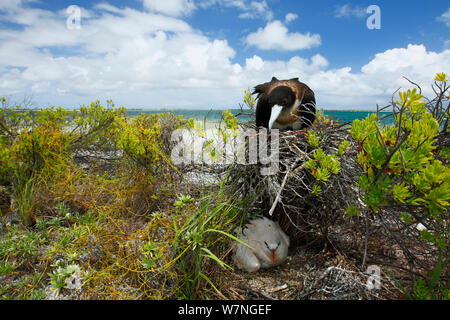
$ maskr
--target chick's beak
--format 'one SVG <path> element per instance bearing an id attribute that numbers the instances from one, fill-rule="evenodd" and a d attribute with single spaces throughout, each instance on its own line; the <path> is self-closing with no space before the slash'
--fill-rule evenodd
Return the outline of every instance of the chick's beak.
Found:
<path id="1" fill-rule="evenodd" d="M 275 250 L 272 249 L 271 252 L 272 250 L 272 256 L 273 264 L 275 264 Z"/>

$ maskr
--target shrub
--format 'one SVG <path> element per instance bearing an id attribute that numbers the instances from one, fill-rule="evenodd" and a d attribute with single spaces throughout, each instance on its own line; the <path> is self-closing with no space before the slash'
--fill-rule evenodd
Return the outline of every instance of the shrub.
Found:
<path id="1" fill-rule="evenodd" d="M 422 278 L 415 281 L 412 295 L 416 298 L 448 298 L 449 288 L 445 281 L 447 275 L 445 270 L 449 260 L 449 220 L 450 170 L 448 166 L 448 153 L 449 143 L 448 136 L 449 98 L 447 93 L 449 88 L 445 74 L 437 74 L 433 88 L 437 94 L 436 99 L 426 101 L 421 93 L 420 87 L 399 92 L 399 99 L 392 103 L 393 125 L 381 125 L 375 113 L 363 120 L 355 120 L 352 125 L 351 132 L 353 138 L 358 141 L 360 151 L 357 158 L 364 171 L 359 178 L 359 187 L 362 193 L 362 199 L 368 210 L 378 215 L 388 228 L 393 238 L 399 244 L 408 260 L 411 272 L 420 272 Z M 425 228 L 416 228 L 419 223 Z"/>

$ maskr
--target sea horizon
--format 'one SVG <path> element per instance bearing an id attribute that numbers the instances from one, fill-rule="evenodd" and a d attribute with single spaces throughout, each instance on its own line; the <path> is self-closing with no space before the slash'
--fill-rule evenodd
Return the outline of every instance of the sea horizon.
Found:
<path id="1" fill-rule="evenodd" d="M 194 108 L 166 107 L 157 107 L 153 108 L 149 107 L 146 108 L 134 107 L 129 108 L 125 107 L 126 114 L 130 117 L 134 117 L 143 114 L 172 113 L 177 116 L 181 116 L 185 119 L 193 118 L 196 120 L 204 121 L 206 116 L 206 122 L 221 122 L 223 111 L 228 110 L 233 114 L 238 115 L 241 111 L 249 113 L 251 109 L 229 108 L 225 108 L 221 109 L 217 108 L 198 107 Z M 318 110 L 323 112 L 328 117 L 339 122 L 351 122 L 357 119 L 363 119 L 372 114 L 377 112 L 376 110 L 351 109 L 347 110 L 337 109 L 325 109 L 319 107 Z M 237 117 L 239 122 L 244 122 L 252 119 L 255 115 L 241 115 Z M 28 111 L 35 112 L 46 108 L 23 108 L 22 111 Z M 393 118 L 389 117 L 382 121 L 385 123 L 391 123 Z M 391 114 L 391 112 L 380 112 L 378 113 L 382 116 Z M 76 110 L 79 108 L 64 108 L 71 110 Z"/>
<path id="2" fill-rule="evenodd" d="M 219 111 L 230 110 L 240 110 L 239 106 L 233 107 L 202 107 L 204 106 L 190 107 L 178 106 L 176 107 L 124 107 L 128 110 L 156 111 L 161 111 L 184 110 L 197 110 L 206 111 L 211 110 L 215 111 L 215 110 Z M 335 106 L 330 106 L 328 107 L 317 107 L 318 110 L 330 111 L 361 112 L 376 112 L 376 107 L 357 107 Z M 249 110 L 248 108 L 243 110 Z"/>
<path id="3" fill-rule="evenodd" d="M 193 118 L 196 120 L 205 120 L 205 116 L 207 122 L 219 122 L 222 118 L 222 112 L 225 110 L 230 110 L 231 114 L 237 115 L 242 111 L 247 112 L 251 111 L 250 109 L 199 109 L 165 108 L 154 109 L 134 108 L 126 108 L 126 112 L 129 117 L 133 117 L 142 113 L 147 114 L 152 114 L 169 112 L 178 116 L 180 115 L 186 119 Z M 341 122 L 351 122 L 357 119 L 363 119 L 371 114 L 376 113 L 376 110 L 344 110 L 320 109 L 324 114 L 334 120 Z M 242 115 L 238 117 L 238 121 L 242 122 L 250 120 L 253 116 Z M 386 115 L 391 112 L 378 112 L 382 115 Z"/>

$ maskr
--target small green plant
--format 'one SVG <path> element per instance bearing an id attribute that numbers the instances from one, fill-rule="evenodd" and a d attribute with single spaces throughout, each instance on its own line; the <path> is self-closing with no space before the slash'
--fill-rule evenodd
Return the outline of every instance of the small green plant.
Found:
<path id="1" fill-rule="evenodd" d="M 238 121 L 236 117 L 232 114 L 230 110 L 227 110 L 223 112 L 224 121 L 226 125 L 226 128 L 229 129 L 236 130 L 238 127 Z"/>
<path id="2" fill-rule="evenodd" d="M 256 104 L 256 100 L 255 99 L 249 90 L 244 90 L 244 103 L 248 108 L 253 109 Z"/>
<path id="3" fill-rule="evenodd" d="M 34 216 L 34 211 L 36 207 L 35 196 L 35 186 L 34 182 L 31 178 L 30 180 L 24 182 L 16 186 L 14 202 L 14 205 L 17 209 L 17 211 L 23 223 L 28 226 L 32 225 L 35 219 Z"/>
<path id="4" fill-rule="evenodd" d="M 338 149 L 337 154 L 340 156 L 344 155 L 344 154 L 348 148 L 349 146 L 349 141 L 347 140 L 343 140 L 339 146 Z"/>
<path id="5" fill-rule="evenodd" d="M 206 283 L 210 285 L 215 291 L 220 293 L 213 281 L 208 275 L 205 265 L 209 262 L 217 263 L 222 269 L 231 269 L 231 267 L 221 260 L 214 251 L 219 249 L 221 244 L 222 245 L 231 239 L 239 241 L 232 233 L 235 225 L 240 224 L 243 217 L 242 210 L 244 206 L 244 202 L 236 203 L 236 200 L 228 199 L 224 192 L 224 184 L 222 183 L 219 190 L 214 195 L 215 199 L 207 196 L 199 200 L 198 206 L 192 207 L 190 216 L 178 230 L 175 238 L 174 247 L 182 256 L 178 261 L 178 266 L 183 274 L 180 285 L 180 297 L 191 299 L 197 297 L 200 287 Z M 185 207 L 183 213 L 186 214 Z"/>
<path id="6" fill-rule="evenodd" d="M 70 215 L 70 208 L 69 208 L 63 203 L 58 203 L 55 207 L 61 214 L 61 215 L 65 217 L 66 216 Z"/>
<path id="7" fill-rule="evenodd" d="M 347 215 L 351 216 L 356 215 L 360 213 L 359 209 L 357 208 L 358 207 L 352 204 L 348 207 L 347 207 L 346 211 Z"/>
<path id="8" fill-rule="evenodd" d="M 157 262 L 161 259 L 162 254 L 158 245 L 158 244 L 152 241 L 148 241 L 143 247 L 143 251 L 144 251 L 142 260 L 141 261 L 142 266 L 147 269 L 152 269 L 156 267 L 157 266 Z"/>
<path id="9" fill-rule="evenodd" d="M 311 129 L 306 132 L 306 138 L 308 142 L 311 146 L 315 148 L 318 147 L 321 141 L 321 140 L 318 134 L 312 129 Z"/>
<path id="10" fill-rule="evenodd" d="M 4 260 L 6 261 L 0 263 L 0 276 L 13 272 L 16 268 L 17 267 L 15 262 L 9 262 L 8 260 Z"/>
<path id="11" fill-rule="evenodd" d="M 180 208 L 184 206 L 184 205 L 193 201 L 193 198 L 191 196 L 187 195 L 180 195 L 176 201 L 175 201 L 174 205 L 176 208 Z"/>
<path id="12" fill-rule="evenodd" d="M 79 289 L 81 286 L 81 281 L 89 276 L 83 272 L 79 265 L 75 264 L 65 265 L 65 267 L 63 262 L 62 265 L 64 266 L 58 266 L 52 273 L 48 273 L 50 284 L 52 288 L 59 291 L 64 288 L 73 289 Z"/>
<path id="13" fill-rule="evenodd" d="M 311 193 L 318 196 L 322 191 L 322 189 L 320 185 L 314 185 Z"/>
<path id="14" fill-rule="evenodd" d="M 7 236 L 3 238 L 0 242 L 0 261 L 10 261 L 10 263 L 15 263 L 12 261 L 17 260 L 17 261 L 30 259 L 36 256 L 40 246 L 48 240 L 40 233 L 35 231 L 29 231 L 23 232 L 16 226 L 12 226 Z"/>
<path id="15" fill-rule="evenodd" d="M 339 159 L 334 155 L 326 155 L 323 149 L 319 148 L 314 151 L 313 156 L 314 159 L 309 159 L 306 163 L 306 167 L 311 170 L 312 174 L 318 181 L 323 183 L 327 182 L 330 178 L 331 174 L 338 175 L 341 169 Z"/>

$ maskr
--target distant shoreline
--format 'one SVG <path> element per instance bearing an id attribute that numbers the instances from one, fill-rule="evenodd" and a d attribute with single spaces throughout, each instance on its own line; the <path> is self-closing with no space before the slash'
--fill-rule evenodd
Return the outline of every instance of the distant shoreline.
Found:
<path id="1" fill-rule="evenodd" d="M 242 111 L 245 113 L 237 117 L 239 122 L 245 122 L 254 118 L 250 109 L 241 110 L 240 108 L 230 109 L 204 109 L 162 108 L 157 109 L 131 108 L 125 108 L 126 116 L 132 118 L 144 114 L 172 113 L 176 116 L 180 116 L 184 119 L 188 119 L 193 118 L 197 120 L 216 123 L 221 121 L 223 116 L 223 111 L 228 110 L 233 114 L 237 116 Z M 376 110 L 346 110 L 324 109 L 318 109 L 326 116 L 339 122 L 351 122 L 358 119 L 363 119 L 377 112 Z M 26 111 L 32 114 L 41 109 L 22 109 L 19 111 L 23 112 Z M 393 121 L 390 116 L 389 118 L 384 117 L 383 123 L 390 123 Z M 380 117 L 381 116 L 391 115 L 391 112 L 379 112 Z M 71 109 L 75 111 L 77 109 Z"/>
<path id="2" fill-rule="evenodd" d="M 196 120 L 210 122 L 220 122 L 222 119 L 222 114 L 225 109 L 148 109 L 138 109 L 134 108 L 132 109 L 126 109 L 127 116 L 132 117 L 138 116 L 142 114 L 172 113 L 177 116 L 181 116 L 185 119 L 193 118 Z M 340 122 L 351 122 L 357 119 L 363 119 L 372 114 L 376 113 L 376 111 L 364 110 L 326 110 L 321 109 L 324 115 Z M 237 117 L 239 122 L 244 122 L 252 119 L 254 116 L 246 114 Z M 237 115 L 240 113 L 241 109 L 228 109 L 232 114 Z M 387 115 L 391 112 L 380 112 L 379 115 Z M 250 113 L 250 109 L 243 109 L 244 113 Z M 384 122 L 389 122 L 389 120 L 384 120 Z"/>
<path id="3" fill-rule="evenodd" d="M 199 107 L 193 108 L 178 107 L 174 108 L 163 107 L 159 108 L 129 108 L 125 107 L 126 111 L 131 111 L 136 112 L 140 111 L 145 112 L 155 112 L 162 111 L 160 112 L 187 111 L 199 111 L 203 112 L 212 111 L 239 110 L 242 110 L 238 108 L 203 108 Z M 331 107 L 331 109 L 318 108 L 318 110 L 329 112 L 368 112 L 373 113 L 377 112 L 376 110 L 362 109 L 345 109 L 337 107 Z M 36 111 L 45 109 L 47 108 L 20 108 L 20 111 Z M 62 108 L 69 110 L 76 110 L 80 108 Z M 250 111 L 250 109 L 244 109 L 244 111 Z M 379 113 L 391 113 L 383 111 Z"/>
<path id="4" fill-rule="evenodd" d="M 169 112 L 174 111 L 203 111 L 201 112 L 210 111 L 214 111 L 237 110 L 241 110 L 238 108 L 222 108 L 224 109 L 212 108 L 209 109 L 205 108 L 151 108 L 126 108 L 127 111 L 141 111 L 146 112 L 150 111 L 154 112 L 159 111 Z M 330 109 L 318 108 L 318 110 L 337 112 L 369 112 L 374 113 L 378 112 L 376 110 L 360 109 Z M 383 111 L 379 113 L 389 113 L 391 112 L 387 112 Z M 244 109 L 244 111 L 248 111 L 251 109 Z"/>

